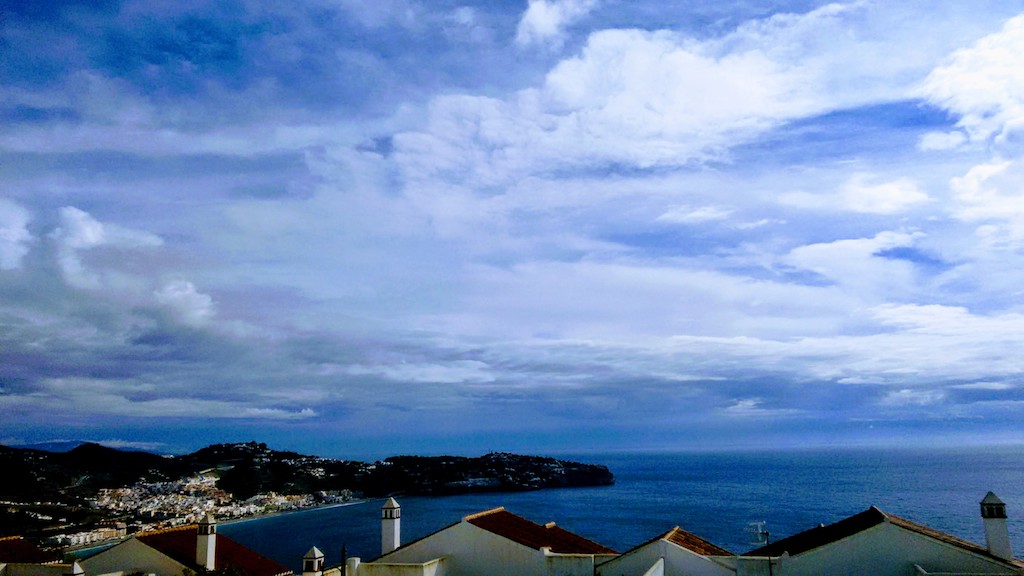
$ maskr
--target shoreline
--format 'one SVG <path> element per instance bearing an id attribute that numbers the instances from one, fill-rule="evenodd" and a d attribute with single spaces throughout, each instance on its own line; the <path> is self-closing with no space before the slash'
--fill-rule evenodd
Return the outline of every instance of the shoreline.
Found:
<path id="1" fill-rule="evenodd" d="M 230 519 L 222 521 L 218 520 L 217 525 L 224 526 L 236 524 L 279 516 L 333 508 L 353 506 L 368 503 L 373 499 L 362 498 L 346 502 L 326 504 L 295 509 L 289 510 L 284 510 L 261 514 Z"/>
<path id="2" fill-rule="evenodd" d="M 290 510 L 285 510 L 230 519 L 222 521 L 218 520 L 217 525 L 225 526 L 259 520 L 277 516 L 296 514 L 305 512 L 358 505 L 370 502 L 372 499 L 363 498 L 346 502 L 326 504 Z M 69 547 L 60 549 L 62 554 L 75 556 L 78 560 L 90 556 L 89 552 L 102 550 L 116 545 L 131 538 L 134 534 L 122 538 L 112 539 L 79 547 Z"/>

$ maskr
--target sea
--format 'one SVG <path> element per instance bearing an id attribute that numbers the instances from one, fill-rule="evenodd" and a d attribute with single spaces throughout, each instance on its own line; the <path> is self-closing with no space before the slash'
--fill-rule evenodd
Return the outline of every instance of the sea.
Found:
<path id="1" fill-rule="evenodd" d="M 873 505 L 887 512 L 980 544 L 985 544 L 978 503 L 991 489 L 1006 503 L 1011 540 L 1016 556 L 1024 554 L 1024 445 L 980 448 L 916 449 L 827 449 L 715 453 L 650 452 L 565 455 L 556 457 L 609 466 L 617 481 L 611 486 L 555 489 L 510 493 L 492 493 L 437 497 L 397 497 L 401 506 L 401 541 L 413 541 L 459 521 L 464 515 L 500 507 L 540 524 L 550 522 L 622 552 L 679 526 L 737 554 L 756 548 L 763 531 L 772 541 L 864 511 Z M 374 499 L 347 505 L 319 508 L 220 524 L 219 532 L 299 572 L 303 555 L 314 545 L 325 553 L 327 565 L 340 563 L 343 553 L 369 560 L 380 555 L 380 507 L 383 501 Z"/>

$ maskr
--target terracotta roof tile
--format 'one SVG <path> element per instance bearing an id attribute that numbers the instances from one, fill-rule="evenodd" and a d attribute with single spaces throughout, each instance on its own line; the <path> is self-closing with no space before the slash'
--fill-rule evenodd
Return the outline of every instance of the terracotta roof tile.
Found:
<path id="1" fill-rule="evenodd" d="M 506 511 L 501 507 L 481 513 L 465 516 L 464 520 L 478 527 L 528 547 L 538 549 L 546 547 L 555 553 L 574 554 L 617 554 L 614 550 L 563 529 L 552 523 L 543 526 Z"/>
<path id="2" fill-rule="evenodd" d="M 676 526 L 661 538 L 672 543 L 696 553 L 706 556 L 732 556 L 732 553 Z"/>
<path id="3" fill-rule="evenodd" d="M 215 569 L 220 570 L 230 567 L 235 567 L 250 576 L 279 576 L 283 574 L 292 575 L 292 570 L 247 548 L 223 535 L 216 534 Z M 195 569 L 199 568 L 196 563 L 197 525 L 181 527 L 139 534 L 135 537 L 143 543 L 159 551 L 180 563 Z"/>
<path id="4" fill-rule="evenodd" d="M 0 538 L 0 563 L 30 563 L 37 564 L 58 562 L 60 560 L 55 555 L 42 550 L 32 543 L 19 536 L 12 536 Z"/>

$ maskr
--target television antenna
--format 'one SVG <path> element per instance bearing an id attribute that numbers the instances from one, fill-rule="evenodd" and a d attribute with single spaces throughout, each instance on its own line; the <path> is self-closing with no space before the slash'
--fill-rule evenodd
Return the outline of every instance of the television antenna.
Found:
<path id="1" fill-rule="evenodd" d="M 767 546 L 770 542 L 770 534 L 767 529 L 765 521 L 757 521 L 753 522 L 749 522 L 748 525 L 747 532 L 752 535 L 752 545 L 761 546 Z M 772 561 L 770 555 L 767 558 L 769 576 L 773 575 Z"/>
<path id="2" fill-rule="evenodd" d="M 752 541 L 749 543 L 753 545 L 764 546 L 770 544 L 770 534 L 767 530 L 765 521 L 748 522 L 747 532 L 751 534 Z"/>

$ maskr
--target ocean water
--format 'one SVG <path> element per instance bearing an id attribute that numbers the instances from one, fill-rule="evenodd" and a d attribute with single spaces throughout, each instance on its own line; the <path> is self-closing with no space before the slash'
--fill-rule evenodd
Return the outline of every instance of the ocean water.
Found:
<path id="1" fill-rule="evenodd" d="M 500 506 L 540 524 L 554 520 L 558 525 L 622 552 L 678 525 L 737 554 L 756 547 L 748 524 L 762 520 L 774 541 L 820 524 L 834 522 L 875 505 L 884 511 L 981 544 L 985 543 L 978 503 L 990 489 L 1007 503 L 1011 539 L 1016 556 L 1024 556 L 1024 446 L 995 448 L 895 450 L 863 449 L 728 453 L 634 453 L 558 455 L 562 458 L 607 465 L 617 477 L 615 486 L 440 497 L 397 497 L 402 507 L 402 542 L 412 541 L 458 521 L 465 515 Z M 347 506 L 317 509 L 223 524 L 220 532 L 298 571 L 302 557 L 314 544 L 326 554 L 328 564 L 339 563 L 343 545 L 349 555 L 371 560 L 380 554 L 380 499 Z"/>

